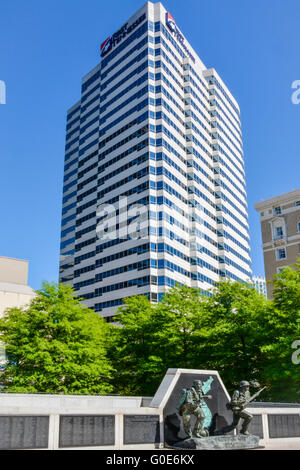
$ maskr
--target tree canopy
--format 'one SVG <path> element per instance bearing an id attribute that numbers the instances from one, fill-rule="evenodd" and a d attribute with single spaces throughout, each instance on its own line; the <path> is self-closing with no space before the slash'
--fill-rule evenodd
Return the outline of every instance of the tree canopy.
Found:
<path id="1" fill-rule="evenodd" d="M 142 395 L 152 396 L 156 391 L 168 368 L 182 368 L 218 370 L 228 390 L 232 391 L 241 380 L 255 381 L 268 387 L 261 400 L 295 402 L 300 400 L 300 364 L 291 357 L 297 353 L 292 347 L 300 343 L 300 261 L 292 268 L 286 268 L 274 278 L 274 300 L 267 300 L 254 289 L 253 285 L 224 280 L 216 285 L 209 296 L 202 294 L 199 290 L 178 285 L 167 292 L 160 303 L 151 303 L 146 296 L 136 296 L 124 299 L 124 303 L 118 310 L 114 323 L 109 324 L 100 316 L 80 303 L 71 287 L 61 285 L 45 284 L 28 308 L 10 309 L 0 321 L 1 340 L 5 343 L 9 361 L 0 379 L 6 390 L 13 391 L 64 393 L 117 393 L 123 395 Z"/>
<path id="2" fill-rule="evenodd" d="M 211 297 L 204 296 L 197 290 L 183 286 L 170 289 L 159 304 L 151 304 L 146 297 L 139 296 L 126 299 L 116 319 L 119 326 L 115 326 L 114 340 L 108 354 L 115 368 L 119 367 L 118 377 L 114 382 L 115 390 L 119 393 L 153 395 L 168 368 L 184 368 L 217 370 L 230 391 L 242 380 L 251 380 L 268 386 L 268 391 L 261 399 L 292 402 L 300 399 L 299 367 L 292 360 L 292 345 L 296 340 L 300 340 L 300 263 L 294 268 L 287 268 L 274 279 L 274 301 L 267 300 L 250 285 L 226 280 L 216 284 Z"/>
<path id="3" fill-rule="evenodd" d="M 293 348 L 295 343 L 299 346 L 300 334 L 300 261 L 293 266 L 284 268 L 281 272 L 274 277 L 273 286 L 273 301 L 270 301 L 270 306 L 268 318 L 268 339 L 262 349 L 267 358 L 264 368 L 264 376 L 272 387 L 272 394 L 276 400 L 300 401 L 300 364 L 294 363 L 292 356 L 294 352 L 296 353 Z M 298 356 L 300 359 L 300 350 L 298 346 Z"/>
<path id="4" fill-rule="evenodd" d="M 57 285 L 45 283 L 31 302 L 29 307 L 9 309 L 0 321 L 0 331 L 1 339 L 5 344 L 8 363 L 0 377 L 0 382 L 7 391 L 61 393 L 107 393 L 113 390 L 110 381 L 112 373 L 112 368 L 106 356 L 106 338 L 108 334 L 108 326 L 101 316 L 81 304 L 70 286 L 61 284 Z"/>

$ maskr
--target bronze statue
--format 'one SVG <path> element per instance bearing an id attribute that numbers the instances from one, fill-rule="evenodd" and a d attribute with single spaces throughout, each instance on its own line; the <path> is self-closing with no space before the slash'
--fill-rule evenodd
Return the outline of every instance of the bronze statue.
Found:
<path id="1" fill-rule="evenodd" d="M 246 406 L 258 396 L 266 387 L 263 388 L 250 397 L 250 390 L 249 392 L 250 384 L 246 381 L 242 381 L 240 384 L 239 389 L 235 390 L 232 396 L 231 402 L 226 406 L 233 411 L 233 420 L 232 424 L 221 429 L 218 433 L 222 434 L 227 433 L 235 429 L 238 425 L 241 419 L 243 420 L 242 428 L 240 432 L 242 434 L 247 435 L 249 434 L 248 429 L 253 417 L 249 412 L 245 410 Z"/>
<path id="2" fill-rule="evenodd" d="M 184 429 L 186 433 L 189 437 L 197 437 L 195 438 L 207 437 L 209 434 L 207 430 L 202 428 L 205 420 L 205 415 L 201 407 L 205 404 L 204 398 L 212 399 L 212 396 L 203 394 L 202 386 L 202 382 L 199 380 L 195 380 L 192 387 L 188 389 L 183 389 L 183 394 L 178 407 L 179 413 L 182 416 Z M 191 429 L 190 421 L 193 414 L 196 418 L 196 422 L 193 431 Z"/>

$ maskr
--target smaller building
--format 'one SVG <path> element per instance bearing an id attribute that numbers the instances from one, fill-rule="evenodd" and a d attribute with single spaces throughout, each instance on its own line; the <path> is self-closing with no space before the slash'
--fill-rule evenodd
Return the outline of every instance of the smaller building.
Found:
<path id="1" fill-rule="evenodd" d="M 265 298 L 267 298 L 266 282 L 265 278 L 258 276 L 253 276 L 252 279 L 253 284 L 255 288 L 259 293 L 264 295 Z"/>
<path id="2" fill-rule="evenodd" d="M 14 307 L 22 307 L 30 303 L 31 299 L 36 295 L 33 289 L 27 285 L 28 279 L 28 261 L 4 257 L 0 257 L 0 318 L 2 317 L 6 309 Z M 4 346 L 0 341 L 0 370 L 5 361 L 5 350 Z"/>
<path id="3" fill-rule="evenodd" d="M 16 307 L 22 307 L 28 304 L 35 295 L 34 290 L 28 286 L 28 261 L 4 257 L 0 257 L 0 318 L 7 308 Z"/>
<path id="4" fill-rule="evenodd" d="M 266 281 L 272 281 L 274 275 L 279 273 L 285 267 L 294 264 L 300 257 L 300 189 L 260 202 L 255 205 L 256 210 L 260 213 L 262 237 L 262 242 L 264 257 L 265 273 Z M 272 284 L 267 284 L 267 296 L 271 299 L 273 287 Z"/>

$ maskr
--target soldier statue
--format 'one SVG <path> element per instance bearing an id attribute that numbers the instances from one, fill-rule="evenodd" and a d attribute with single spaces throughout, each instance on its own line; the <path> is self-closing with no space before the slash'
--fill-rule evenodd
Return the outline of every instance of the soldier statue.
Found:
<path id="1" fill-rule="evenodd" d="M 204 398 L 212 399 L 211 395 L 204 395 L 202 388 L 202 382 L 199 380 L 195 380 L 192 387 L 188 389 L 183 389 L 183 394 L 178 407 L 179 413 L 182 417 L 184 430 L 189 437 L 197 437 L 195 438 L 207 437 L 209 434 L 207 430 L 203 428 L 205 417 L 202 407 L 205 403 Z M 193 431 L 191 429 L 190 421 L 193 414 L 196 418 L 196 422 Z"/>
<path id="2" fill-rule="evenodd" d="M 251 397 L 249 390 L 250 386 L 249 382 L 245 381 L 241 381 L 240 384 L 239 389 L 235 390 L 232 396 L 231 401 L 227 407 L 233 411 L 233 420 L 232 424 L 221 429 L 222 430 L 216 433 L 221 434 L 227 433 L 235 429 L 238 425 L 241 419 L 243 420 L 242 427 L 240 433 L 245 435 L 249 435 L 248 429 L 253 417 L 249 412 L 245 410 L 246 406 L 258 396 L 266 387 L 260 390 Z"/>

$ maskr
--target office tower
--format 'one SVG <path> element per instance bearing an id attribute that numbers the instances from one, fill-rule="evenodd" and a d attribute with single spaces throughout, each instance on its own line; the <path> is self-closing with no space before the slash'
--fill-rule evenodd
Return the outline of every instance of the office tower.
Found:
<path id="1" fill-rule="evenodd" d="M 296 190 L 255 204 L 255 208 L 260 214 L 265 271 L 265 276 L 267 281 L 272 281 L 274 275 L 279 273 L 284 267 L 289 266 L 296 262 L 300 257 L 300 190 Z M 267 294 L 268 298 L 272 298 L 273 284 L 267 284 Z"/>
<path id="2" fill-rule="evenodd" d="M 267 295 L 266 282 L 265 278 L 258 276 L 253 276 L 252 278 L 252 282 L 255 288 L 259 293 L 264 295 L 265 298 L 267 298 Z"/>
<path id="3" fill-rule="evenodd" d="M 159 3 L 148 2 L 111 36 L 101 43 L 101 62 L 83 78 L 81 100 L 68 110 L 64 178 L 61 243 L 60 280 L 72 284 L 85 304 L 106 317 L 113 315 L 123 298 L 138 294 L 147 295 L 153 302 L 160 301 L 166 290 L 176 284 L 196 287 L 208 296 L 215 282 L 226 277 L 241 282 L 251 280 L 251 268 L 244 165 L 239 105 L 214 69 L 207 69 L 180 30 L 169 12 Z"/>

